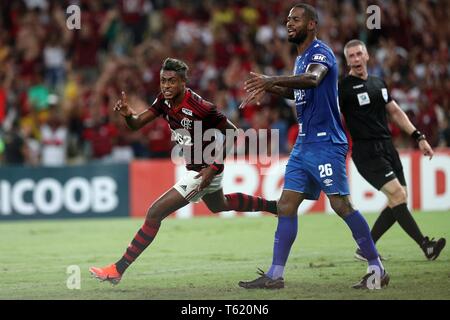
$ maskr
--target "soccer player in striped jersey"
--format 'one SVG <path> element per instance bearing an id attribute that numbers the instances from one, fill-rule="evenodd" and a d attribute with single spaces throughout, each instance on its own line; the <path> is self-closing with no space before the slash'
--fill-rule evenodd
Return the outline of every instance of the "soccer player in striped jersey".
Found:
<path id="1" fill-rule="evenodd" d="M 128 103 L 126 95 L 123 91 L 121 98 L 115 105 L 114 110 L 122 115 L 131 129 L 138 130 L 161 115 L 166 119 L 172 131 L 174 140 L 183 148 L 183 152 L 187 165 L 187 173 L 176 184 L 153 203 L 147 212 L 144 224 L 138 231 L 121 258 L 116 262 L 103 268 L 91 267 L 90 271 L 93 276 L 103 281 L 108 281 L 114 284 L 118 283 L 125 271 L 150 244 L 156 236 L 161 224 L 162 220 L 175 211 L 185 206 L 189 203 L 203 200 L 209 209 L 214 213 L 233 210 L 238 211 L 265 211 L 277 214 L 276 202 L 240 193 L 228 194 L 224 195 L 222 187 L 222 179 L 224 166 L 221 160 L 228 146 L 234 142 L 223 138 L 223 144 L 219 147 L 216 155 L 209 161 L 203 157 L 205 149 L 215 142 L 201 140 L 201 147 L 195 138 L 197 134 L 201 136 L 209 129 L 217 129 L 216 141 L 220 141 L 221 132 L 224 136 L 227 130 L 237 130 L 236 126 L 232 123 L 217 109 L 215 105 L 205 100 L 186 86 L 188 66 L 182 61 L 168 57 L 163 63 L 160 74 L 160 87 L 161 91 L 152 105 L 140 114 L 136 114 Z"/>

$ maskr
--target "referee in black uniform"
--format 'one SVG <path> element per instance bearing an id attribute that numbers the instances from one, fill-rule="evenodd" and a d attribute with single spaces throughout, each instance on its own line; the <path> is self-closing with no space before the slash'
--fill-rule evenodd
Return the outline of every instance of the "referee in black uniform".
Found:
<path id="1" fill-rule="evenodd" d="M 434 240 L 424 236 L 412 216 L 407 206 L 407 200 L 406 183 L 401 162 L 397 151 L 392 143 L 391 134 L 388 128 L 387 113 L 396 125 L 417 141 L 419 147 L 423 154 L 432 158 L 434 152 L 428 143 L 424 134 L 417 130 L 395 101 L 391 98 L 385 82 L 379 78 L 367 75 L 367 63 L 369 56 L 365 44 L 358 40 L 351 40 L 344 47 L 345 58 L 350 69 L 350 74 L 339 82 L 339 104 L 353 142 L 352 158 L 360 174 L 373 186 L 384 193 L 388 199 L 388 205 L 380 214 L 371 231 L 372 236 L 375 243 L 397 220 L 404 230 L 422 249 L 427 259 L 434 260 L 438 257 L 445 244 L 445 239 Z M 366 260 L 358 248 L 354 256 L 362 260 Z"/>

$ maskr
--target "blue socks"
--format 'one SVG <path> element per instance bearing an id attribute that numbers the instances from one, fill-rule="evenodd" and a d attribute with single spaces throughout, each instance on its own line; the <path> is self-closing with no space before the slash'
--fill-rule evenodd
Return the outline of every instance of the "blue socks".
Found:
<path id="1" fill-rule="evenodd" d="M 282 277 L 284 272 L 284 268 L 290 252 L 291 247 L 295 240 L 297 234 L 298 224 L 298 219 L 297 215 L 293 217 L 278 217 L 278 224 L 277 229 L 275 234 L 272 265 L 267 273 L 270 278 L 275 279 Z"/>
<path id="2" fill-rule="evenodd" d="M 285 265 L 289 255 L 291 247 L 296 238 L 298 227 L 298 216 L 292 217 L 279 217 L 277 229 L 275 234 L 272 265 L 266 275 L 274 280 L 283 276 Z M 379 268 L 382 275 L 384 272 L 384 268 L 379 257 L 377 250 L 371 236 L 369 227 L 366 221 L 359 211 L 355 211 L 344 219 L 351 230 L 354 239 L 365 257 L 367 258 L 369 266 L 375 266 Z"/>
<path id="3" fill-rule="evenodd" d="M 380 270 L 382 275 L 384 271 L 384 268 L 379 257 L 378 253 L 372 238 L 369 227 L 366 221 L 359 211 L 355 211 L 348 216 L 344 218 L 344 220 L 352 231 L 352 235 L 363 254 L 367 258 L 369 266 L 377 266 Z"/>

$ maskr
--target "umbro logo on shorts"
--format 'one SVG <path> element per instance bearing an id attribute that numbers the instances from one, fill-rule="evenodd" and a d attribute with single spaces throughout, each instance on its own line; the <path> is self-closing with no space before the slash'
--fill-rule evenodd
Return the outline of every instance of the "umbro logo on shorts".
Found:
<path id="1" fill-rule="evenodd" d="M 325 186 L 329 187 L 327 186 L 332 186 L 332 184 L 333 180 L 331 179 L 326 179 L 322 182 L 326 185 Z"/>

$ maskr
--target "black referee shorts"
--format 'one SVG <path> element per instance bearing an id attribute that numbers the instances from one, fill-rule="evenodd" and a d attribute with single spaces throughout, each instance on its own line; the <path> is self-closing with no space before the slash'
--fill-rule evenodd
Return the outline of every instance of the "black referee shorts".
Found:
<path id="1" fill-rule="evenodd" d="M 406 181 L 404 176 L 403 169 L 398 153 L 393 144 L 391 139 L 386 140 L 380 140 L 358 141 L 353 141 L 352 158 L 359 173 L 373 186 L 378 190 L 379 190 L 388 182 L 397 178 L 402 186 L 406 186 Z"/>

